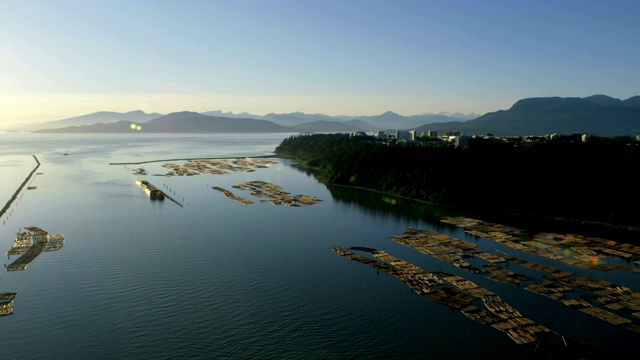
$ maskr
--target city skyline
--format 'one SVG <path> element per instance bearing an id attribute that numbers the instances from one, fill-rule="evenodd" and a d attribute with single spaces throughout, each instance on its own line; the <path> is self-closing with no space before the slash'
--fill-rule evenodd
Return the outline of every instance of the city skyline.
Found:
<path id="1" fill-rule="evenodd" d="M 258 1 L 95 1 L 25 1 L 0 0 L 0 69 L 0 125 L 56 120 L 99 111 L 125 112 L 139 109 L 147 112 L 204 111 L 245 112 L 256 114 L 301 112 L 334 115 L 377 115 L 389 110 L 404 115 L 445 112 L 484 113 L 507 109 L 519 99 L 546 96 L 583 97 L 601 93 L 624 100 L 640 93 L 640 51 L 634 38 L 640 28 L 640 4 L 630 1 L 516 1 L 479 2 L 471 1 Z"/>

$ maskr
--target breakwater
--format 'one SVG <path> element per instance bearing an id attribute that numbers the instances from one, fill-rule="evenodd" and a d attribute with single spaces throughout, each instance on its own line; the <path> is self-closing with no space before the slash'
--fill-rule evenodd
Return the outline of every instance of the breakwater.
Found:
<path id="1" fill-rule="evenodd" d="M 0 217 L 4 216 L 6 212 L 17 198 L 19 194 L 29 181 L 35 173 L 40 166 L 41 164 L 38 159 L 34 154 L 33 157 L 34 158 L 36 162 L 36 166 L 34 168 L 25 179 L 13 195 L 5 205 L 0 212 Z"/>

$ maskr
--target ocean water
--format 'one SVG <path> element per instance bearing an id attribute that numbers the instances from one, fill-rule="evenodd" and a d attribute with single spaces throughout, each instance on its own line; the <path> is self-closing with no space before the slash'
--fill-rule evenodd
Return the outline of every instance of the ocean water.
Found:
<path id="1" fill-rule="evenodd" d="M 565 336 L 595 344 L 603 357 L 631 355 L 640 335 L 592 317 L 537 294 L 468 273 L 389 240 L 409 226 L 435 231 L 476 243 L 483 250 L 500 250 L 525 258 L 531 256 L 467 234 L 460 229 L 438 221 L 442 215 L 462 215 L 401 199 L 385 202 L 383 194 L 324 185 L 289 159 L 271 158 L 278 163 L 253 172 L 166 178 L 156 175 L 168 172 L 157 162 L 135 165 L 109 165 L 114 163 L 209 157 L 240 157 L 269 156 L 287 134 L 163 135 L 140 134 L 116 135 L 0 134 L 0 205 L 4 205 L 35 165 L 34 154 L 42 163 L 30 185 L 36 190 L 23 190 L 2 219 L 0 249 L 3 254 L 11 248 L 17 231 L 32 224 L 66 236 L 62 250 L 41 253 L 24 271 L 0 272 L 0 292 L 17 292 L 11 316 L 0 317 L 0 358 L 5 359 L 119 358 L 316 359 L 396 358 L 400 359 L 543 358 L 529 346 L 517 345 L 502 333 L 412 292 L 406 285 L 388 275 L 334 254 L 331 246 L 365 246 L 380 249 L 430 271 L 444 271 L 463 276 L 496 293 L 529 318 Z M 230 200 L 210 187 L 219 186 L 245 197 L 251 197 L 231 186 L 254 179 L 279 184 L 286 192 L 316 196 L 323 201 L 308 207 L 286 207 L 257 202 L 247 205 Z M 639 274 L 614 270 L 607 273 L 567 266 L 566 270 L 640 289 Z M 151 202 L 134 180 L 145 178 L 183 203 L 182 207 L 168 200 Z M 143 166 L 150 175 L 135 176 L 132 169 Z M 12 255 L 3 261 L 6 266 L 18 257 Z"/>

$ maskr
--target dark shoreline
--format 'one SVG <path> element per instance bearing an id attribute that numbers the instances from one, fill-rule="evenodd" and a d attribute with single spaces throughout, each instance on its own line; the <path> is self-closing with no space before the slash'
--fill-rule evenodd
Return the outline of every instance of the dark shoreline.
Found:
<path id="1" fill-rule="evenodd" d="M 602 223 L 577 219 L 546 217 L 527 214 L 502 212 L 470 207 L 459 207 L 436 204 L 431 203 L 427 201 L 403 196 L 374 189 L 326 182 L 320 178 L 322 169 L 305 165 L 294 157 L 286 156 L 276 156 L 278 157 L 298 161 L 294 166 L 313 174 L 317 181 L 329 186 L 360 190 L 403 199 L 425 205 L 436 206 L 443 209 L 467 214 L 471 217 L 478 218 L 492 222 L 506 224 L 533 232 L 555 232 L 589 234 L 595 236 L 632 244 L 640 244 L 640 228 Z"/>

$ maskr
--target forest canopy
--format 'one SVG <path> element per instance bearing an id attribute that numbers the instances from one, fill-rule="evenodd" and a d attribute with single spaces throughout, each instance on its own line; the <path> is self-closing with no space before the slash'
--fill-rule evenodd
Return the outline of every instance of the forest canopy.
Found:
<path id="1" fill-rule="evenodd" d="M 383 143 L 370 136 L 350 136 L 346 134 L 295 135 L 286 139 L 276 148 L 276 154 L 295 158 L 304 165 L 320 169 L 320 180 L 327 183 L 362 187 L 445 206 L 453 206 L 459 208 L 581 220 L 636 227 L 640 226 L 635 210 L 640 200 L 635 171 L 640 163 L 640 143 L 629 137 L 605 138 L 592 137 L 584 143 L 579 136 L 560 136 L 553 140 L 532 143 L 510 142 L 492 138 L 470 138 L 468 147 L 464 149 L 446 144 L 402 142 L 398 143 Z"/>

